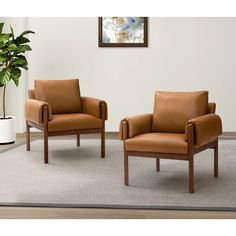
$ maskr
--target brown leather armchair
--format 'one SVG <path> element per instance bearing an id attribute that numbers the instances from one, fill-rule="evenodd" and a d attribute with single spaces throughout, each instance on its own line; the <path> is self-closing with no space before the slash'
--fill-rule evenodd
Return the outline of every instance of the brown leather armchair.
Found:
<path id="1" fill-rule="evenodd" d="M 155 93 L 155 101 L 153 114 L 147 114 L 129 117 L 122 120 L 120 127 L 120 137 L 124 143 L 124 181 L 126 186 L 129 186 L 128 167 L 128 156 L 152 157 L 156 159 L 156 171 L 160 171 L 160 159 L 175 159 L 188 161 L 189 165 L 189 192 L 194 193 L 194 154 L 209 148 L 214 149 L 214 176 L 218 177 L 218 138 L 222 133 L 222 125 L 220 117 L 215 114 L 216 103 L 208 103 L 208 91 L 186 92 L 158 92 Z"/>
<path id="2" fill-rule="evenodd" d="M 27 150 L 30 151 L 30 128 L 34 127 L 42 131 L 44 135 L 44 163 L 48 164 L 48 136 L 69 135 L 77 135 L 77 146 L 80 146 L 80 134 L 101 133 L 101 157 L 105 158 L 105 120 L 107 120 L 107 106 L 106 102 L 95 98 L 87 97 L 81 97 L 80 92 L 79 79 L 74 79 L 72 80 L 36 80 L 34 83 L 34 89 L 30 89 L 28 92 L 29 98 L 25 104 L 26 133 L 27 137 Z"/>

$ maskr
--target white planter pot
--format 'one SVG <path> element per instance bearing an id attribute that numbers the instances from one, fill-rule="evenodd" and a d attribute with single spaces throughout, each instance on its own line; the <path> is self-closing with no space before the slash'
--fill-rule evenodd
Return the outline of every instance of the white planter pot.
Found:
<path id="1" fill-rule="evenodd" d="M 16 133 L 15 129 L 16 125 L 16 121 L 15 117 L 11 116 L 7 116 L 8 119 L 0 119 L 0 144 L 10 144 L 15 142 L 16 138 Z"/>

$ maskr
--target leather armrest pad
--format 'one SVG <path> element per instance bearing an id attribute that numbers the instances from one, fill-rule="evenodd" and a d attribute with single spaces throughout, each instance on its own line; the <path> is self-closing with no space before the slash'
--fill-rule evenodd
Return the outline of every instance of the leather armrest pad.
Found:
<path id="1" fill-rule="evenodd" d="M 105 110 L 104 113 L 104 119 L 107 120 L 108 118 L 108 112 L 107 103 L 104 101 L 96 98 L 88 97 L 81 97 L 82 103 L 82 112 L 88 114 L 92 115 L 98 118 L 103 118 L 102 115 L 102 110 L 101 106 L 103 105 Z"/>
<path id="2" fill-rule="evenodd" d="M 43 109 L 46 104 L 48 107 L 48 103 L 33 99 L 28 99 L 25 103 L 25 117 L 27 121 L 30 121 L 40 125 L 41 124 L 43 123 Z M 51 115 L 52 117 L 50 106 L 49 108 L 49 120 L 51 119 Z"/>
<path id="3" fill-rule="evenodd" d="M 139 134 L 151 132 L 152 124 L 152 118 L 153 114 L 142 114 L 144 115 L 140 115 L 128 117 L 122 120 L 120 124 L 120 130 L 119 135 L 120 139 L 124 139 L 124 137 L 130 138 Z M 123 129 L 122 125 L 124 121 L 126 121 L 128 125 L 127 135 L 123 134 Z"/>
<path id="4" fill-rule="evenodd" d="M 198 146 L 205 144 L 215 139 L 222 134 L 222 124 L 221 119 L 218 115 L 214 114 L 208 114 L 190 120 L 187 122 L 193 124 L 194 128 L 195 144 Z"/>

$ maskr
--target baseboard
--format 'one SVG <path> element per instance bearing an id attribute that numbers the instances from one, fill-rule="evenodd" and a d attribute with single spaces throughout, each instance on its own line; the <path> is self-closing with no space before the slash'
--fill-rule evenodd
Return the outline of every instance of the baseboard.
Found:
<path id="1" fill-rule="evenodd" d="M 220 136 L 220 139 L 236 139 L 236 132 L 223 132 L 222 136 Z M 113 131 L 110 131 L 106 132 L 106 135 L 111 136 L 116 136 L 118 137 L 119 132 Z M 41 132 L 31 132 L 31 136 L 34 137 L 38 137 L 42 135 Z M 25 133 L 17 133 L 17 137 L 25 137 Z"/>
<path id="2" fill-rule="evenodd" d="M 236 132 L 223 132 L 223 136 L 236 136 Z"/>
<path id="3" fill-rule="evenodd" d="M 220 136 L 220 139 L 236 139 L 236 132 L 223 132 L 222 136 Z"/>

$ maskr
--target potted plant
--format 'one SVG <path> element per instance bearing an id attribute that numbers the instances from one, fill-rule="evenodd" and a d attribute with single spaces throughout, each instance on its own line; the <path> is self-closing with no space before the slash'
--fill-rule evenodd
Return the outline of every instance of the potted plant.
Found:
<path id="1" fill-rule="evenodd" d="M 13 81 L 17 87 L 19 84 L 19 80 L 21 76 L 21 70 L 23 69 L 28 70 L 28 63 L 26 58 L 24 55 L 26 51 L 32 50 L 28 44 L 31 41 L 25 35 L 35 32 L 29 30 L 25 31 L 16 37 L 11 26 L 10 27 L 10 33 L 2 33 L 4 23 L 0 23 L 0 85 L 3 89 L 2 105 L 3 107 L 3 115 L 0 119 L 0 144 L 6 144 L 15 142 L 15 117 L 11 116 L 6 116 L 6 87 L 8 82 Z"/>

